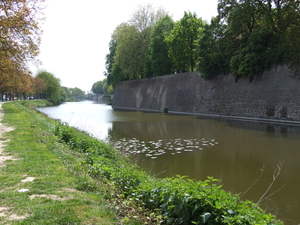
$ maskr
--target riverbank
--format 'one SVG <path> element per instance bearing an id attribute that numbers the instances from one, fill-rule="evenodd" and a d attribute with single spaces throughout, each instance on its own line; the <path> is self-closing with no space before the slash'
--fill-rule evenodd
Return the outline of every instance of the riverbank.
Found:
<path id="1" fill-rule="evenodd" d="M 14 103 L 13 102 L 2 104 L 0 111 L 0 197 L 0 224 L 102 224 L 123 224 L 117 217 L 117 213 L 111 207 L 105 199 L 110 193 L 109 189 L 99 181 L 90 178 L 84 169 L 80 164 L 83 159 L 80 155 L 69 151 L 68 148 L 58 142 L 54 135 L 50 133 L 46 123 L 47 119 Z"/>
<path id="2" fill-rule="evenodd" d="M 98 195 L 115 196 L 109 203 L 116 202 L 119 209 L 125 205 L 130 206 L 132 212 L 125 211 L 121 208 L 124 216 L 122 222 L 128 224 L 135 222 L 132 217 L 147 218 L 141 224 L 159 224 L 160 220 L 167 224 L 203 224 L 207 223 L 212 224 L 282 224 L 271 215 L 266 213 L 255 204 L 249 201 L 241 201 L 237 195 L 226 192 L 220 188 L 218 181 L 212 178 L 197 182 L 181 177 L 163 179 L 153 178 L 130 163 L 114 149 L 92 137 L 84 133 L 49 119 L 34 111 L 24 107 L 18 103 L 6 103 L 4 108 L 6 113 L 5 119 L 8 123 L 22 127 L 17 134 L 16 129 L 10 133 L 12 140 L 20 140 L 12 145 L 8 145 L 7 149 L 22 155 L 28 153 L 31 157 L 21 157 L 27 164 L 23 170 L 30 174 L 31 179 L 38 175 L 38 180 L 32 180 L 33 187 L 37 186 L 36 182 L 42 179 L 41 174 L 48 174 L 48 170 L 42 170 L 49 167 L 56 161 L 61 164 L 54 166 L 61 169 L 64 165 L 70 173 L 76 177 L 67 185 L 56 184 L 55 187 L 70 186 L 77 191 L 84 191 L 91 193 L 97 191 Z M 43 149 L 38 156 L 51 152 L 58 156 L 57 160 L 51 160 L 46 162 L 43 157 L 35 162 L 26 162 L 32 160 L 31 154 L 36 157 L 34 148 L 28 146 L 33 143 L 38 145 L 35 148 L 40 144 Z M 71 207 L 72 219 L 82 219 L 76 216 L 77 212 Z M 32 187 L 27 190 L 23 200 L 27 202 Z M 47 188 L 52 187 L 48 192 L 53 192 L 52 182 L 42 184 Z M 34 175 L 31 171 L 30 164 L 39 168 Z M 46 195 L 43 190 L 36 190 L 37 194 Z M 83 175 L 79 180 L 75 179 L 79 173 Z M 136 211 L 144 212 L 143 216 L 137 215 Z M 55 195 L 61 192 L 57 191 L 49 195 Z M 148 217 L 154 214 L 154 220 Z M 85 224 L 81 221 L 73 224 Z M 33 219 L 30 215 L 26 220 Z M 28 133 L 35 134 L 28 137 Z M 24 115 L 19 119 L 19 114 Z M 101 222 L 96 224 L 106 224 Z M 56 178 L 53 182 L 60 179 Z"/>

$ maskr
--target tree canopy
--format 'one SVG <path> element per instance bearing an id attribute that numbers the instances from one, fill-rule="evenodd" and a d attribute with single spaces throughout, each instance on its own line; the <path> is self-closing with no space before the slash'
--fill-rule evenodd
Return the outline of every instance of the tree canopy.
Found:
<path id="1" fill-rule="evenodd" d="M 300 27 L 300 15 L 299 13 L 300 1 L 290 0 L 241 0 L 237 1 L 229 0 L 219 0 L 218 9 L 219 14 L 218 16 L 219 22 L 224 28 L 222 37 L 219 37 L 215 44 L 222 42 L 229 51 L 230 55 L 227 61 L 229 67 L 234 76 L 245 76 L 252 77 L 261 73 L 273 65 L 280 64 L 287 64 L 294 68 L 299 67 L 299 44 L 300 38 L 298 34 Z M 223 53 L 225 59 L 225 54 Z"/>
<path id="2" fill-rule="evenodd" d="M 52 74 L 46 71 L 39 71 L 36 77 L 43 80 L 46 86 L 45 89 L 44 89 L 39 92 L 37 92 L 37 96 L 38 95 L 42 98 L 48 99 L 49 101 L 53 102 L 54 105 L 57 105 L 64 101 L 64 99 L 66 96 L 66 95 L 65 91 L 61 88 L 60 84 L 60 80 L 57 78 Z"/>
<path id="3" fill-rule="evenodd" d="M 44 0 L 24 0 L 20 1 L 2 0 L 0 2 L 0 92 L 5 93 L 9 92 L 14 93 L 21 93 L 32 94 L 34 91 L 34 79 L 30 76 L 31 74 L 28 68 L 28 62 L 36 62 L 36 57 L 39 51 L 39 45 L 41 32 L 40 23 L 42 20 L 42 4 Z"/>
<path id="4" fill-rule="evenodd" d="M 179 21 L 175 23 L 174 27 L 171 31 L 169 35 L 165 39 L 165 40 L 169 48 L 169 56 L 174 60 L 176 68 L 181 71 L 194 71 L 198 57 L 196 50 L 198 49 L 199 39 L 201 38 L 203 29 L 203 23 L 202 19 L 198 18 L 196 14 L 192 14 L 191 12 L 185 12 L 183 18 Z"/>
<path id="5" fill-rule="evenodd" d="M 155 23 L 167 13 L 161 9 L 156 10 L 150 5 L 146 5 L 144 6 L 139 6 L 138 10 L 133 15 L 131 19 L 127 23 L 123 23 L 118 26 L 113 33 L 110 43 L 110 52 L 106 57 L 106 74 L 108 79 L 108 83 L 114 86 L 119 82 L 124 80 L 135 79 L 146 77 L 144 71 L 150 40 L 151 31 Z"/>
<path id="6" fill-rule="evenodd" d="M 110 44 L 110 52 L 107 56 L 106 67 L 107 82 L 114 87 L 119 81 L 170 74 L 176 71 L 199 71 L 202 76 L 207 78 L 212 76 L 230 73 L 237 77 L 244 76 L 252 78 L 275 65 L 286 64 L 296 73 L 300 74 L 300 0 L 218 0 L 218 15 L 208 23 L 204 21 L 194 13 L 185 12 L 183 17 L 176 22 L 162 10 L 154 13 L 149 6 L 142 8 L 134 14 L 131 20 L 127 23 L 120 24 L 114 31 Z"/>
<path id="7" fill-rule="evenodd" d="M 104 80 L 95 82 L 92 86 L 92 89 L 91 89 L 93 93 L 98 94 L 109 94 L 109 95 L 113 94 L 113 90 L 114 92 L 112 85 L 109 85 L 108 82 L 107 78 L 105 79 Z"/>
<path id="8" fill-rule="evenodd" d="M 157 23 L 153 27 L 150 37 L 150 42 L 148 47 L 147 58 L 145 64 L 145 76 L 147 77 L 163 75 L 173 73 L 174 65 L 173 60 L 169 56 L 169 48 L 165 40 L 170 33 L 174 26 L 174 22 L 172 18 L 168 15 L 167 15 L 158 20 Z"/>

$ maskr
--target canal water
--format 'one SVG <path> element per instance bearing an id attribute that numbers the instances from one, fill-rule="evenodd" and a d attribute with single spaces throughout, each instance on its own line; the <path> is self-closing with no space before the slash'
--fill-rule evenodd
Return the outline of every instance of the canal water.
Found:
<path id="1" fill-rule="evenodd" d="M 300 224 L 300 182 L 299 178 L 300 172 L 300 127 L 289 125 L 277 125 L 269 123 L 248 122 L 231 120 L 204 118 L 203 117 L 134 111 L 125 111 L 113 110 L 110 106 L 89 101 L 66 103 L 56 107 L 40 108 L 39 110 L 52 118 L 58 119 L 80 129 L 88 132 L 92 135 L 115 146 L 118 150 L 130 157 L 132 161 L 156 177 L 168 177 L 176 175 L 184 175 L 197 180 L 205 180 L 208 176 L 219 179 L 225 190 L 242 194 L 241 198 L 259 202 L 261 207 L 268 212 L 274 214 L 286 224 L 291 225 Z"/>

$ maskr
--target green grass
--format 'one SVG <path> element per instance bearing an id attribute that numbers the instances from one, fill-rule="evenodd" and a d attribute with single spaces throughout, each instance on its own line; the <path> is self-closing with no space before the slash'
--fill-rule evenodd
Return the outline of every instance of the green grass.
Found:
<path id="1" fill-rule="evenodd" d="M 7 162 L 5 167 L 0 168 L 0 207 L 6 207 L 8 215 L 15 215 L 27 217 L 21 220 L 9 220 L 8 216 L 0 217 L 0 224 L 65 224 L 119 224 L 115 211 L 111 209 L 105 198 L 110 193 L 107 187 L 99 181 L 94 180 L 89 177 L 81 164 L 82 160 L 81 155 L 70 151 L 63 145 L 59 143 L 49 130 L 51 129 L 42 116 L 35 112 L 28 110 L 17 103 L 5 103 L 3 106 L 5 115 L 2 122 L 15 128 L 14 130 L 5 134 L 4 139 L 10 139 L 4 153 L 13 155 L 17 160 L 12 160 Z M 27 177 L 36 177 L 32 182 L 20 182 Z M 29 189 L 29 192 L 19 193 L 19 189 Z M 30 199 L 34 195 L 38 196 L 32 199 Z M 53 199 L 54 195 L 58 199 Z"/>

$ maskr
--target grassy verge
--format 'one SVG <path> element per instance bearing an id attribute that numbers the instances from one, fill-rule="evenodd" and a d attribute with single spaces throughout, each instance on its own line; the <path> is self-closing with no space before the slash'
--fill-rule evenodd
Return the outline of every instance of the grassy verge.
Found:
<path id="1" fill-rule="evenodd" d="M 113 148 L 82 132 L 49 119 L 36 112 L 16 103 L 6 103 L 4 107 L 5 115 L 4 121 L 17 128 L 8 135 L 12 140 L 6 149 L 20 160 L 9 163 L 3 170 L 0 177 L 2 183 L 0 197 L 1 201 L 20 215 L 29 215 L 19 224 L 112 224 L 117 222 L 113 213 L 107 205 L 104 197 L 107 196 L 110 201 L 122 214 L 122 224 L 220 224 L 245 224 L 276 225 L 283 224 L 271 215 L 264 212 L 258 205 L 248 201 L 240 201 L 239 196 L 224 191 L 213 178 L 198 182 L 181 177 L 162 179 L 154 178 L 132 165 Z M 20 180 L 25 176 L 37 177 L 34 181 L 20 185 Z M 27 188 L 29 192 L 21 193 L 15 192 L 20 187 Z M 44 196 L 59 196 L 60 200 L 43 197 Z M 38 196 L 30 200 L 34 195 Z M 94 221 L 90 221 L 92 217 Z"/>
<path id="2" fill-rule="evenodd" d="M 48 119 L 37 113 L 29 110 L 26 110 L 16 103 L 5 103 L 3 106 L 5 112 L 3 122 L 15 128 L 13 131 L 5 134 L 5 139 L 10 139 L 5 150 L 6 154 L 12 155 L 16 160 L 7 161 L 5 167 L 0 168 L 0 224 L 93 224 L 119 224 L 116 218 L 116 213 L 109 206 L 104 198 L 111 193 L 104 184 L 89 177 L 81 164 L 83 160 L 82 155 L 71 151 L 65 146 L 57 141 L 57 139 L 51 132 L 55 122 L 48 122 Z M 35 104 L 31 101 L 25 101 L 27 105 Z M 29 190 L 25 192 L 17 192 L 22 189 Z"/>

